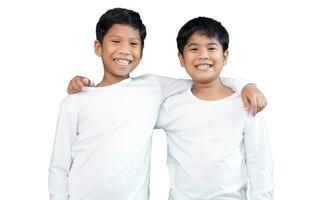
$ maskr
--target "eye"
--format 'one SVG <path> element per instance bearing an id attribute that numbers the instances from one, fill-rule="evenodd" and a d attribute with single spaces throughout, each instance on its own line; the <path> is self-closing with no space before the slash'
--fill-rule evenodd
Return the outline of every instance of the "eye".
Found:
<path id="1" fill-rule="evenodd" d="M 216 51 L 218 49 L 215 47 L 209 47 L 208 50 L 212 51 Z"/>
<path id="2" fill-rule="evenodd" d="M 190 48 L 189 51 L 197 51 L 199 49 L 195 48 Z"/>
<path id="3" fill-rule="evenodd" d="M 111 40 L 112 43 L 120 43 L 120 41 L 118 40 Z"/>
<path id="4" fill-rule="evenodd" d="M 138 46 L 140 44 L 137 42 L 131 42 L 130 44 L 133 46 Z"/>

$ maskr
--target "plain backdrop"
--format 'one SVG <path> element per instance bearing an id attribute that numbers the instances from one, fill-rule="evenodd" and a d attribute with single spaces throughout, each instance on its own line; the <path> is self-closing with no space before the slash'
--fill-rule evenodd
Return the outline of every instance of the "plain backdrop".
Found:
<path id="1" fill-rule="evenodd" d="M 181 0 L 175 1 L 129 1 L 125 0 L 99 1 L 29 0 L 31 1 L 13 0 L 0 2 L 0 95 L 0 199 L 28 199 L 41 200 L 48 199 L 47 179 L 59 103 L 66 94 L 66 88 L 69 81 L 75 74 L 89 77 L 96 82 L 100 81 L 102 74 L 102 66 L 100 60 L 94 53 L 95 26 L 98 19 L 106 10 L 115 7 L 124 7 L 138 11 L 147 27 L 147 36 L 143 59 L 132 76 L 150 73 L 178 78 L 188 78 L 178 61 L 175 37 L 180 27 L 191 18 L 199 16 L 211 17 L 222 22 L 230 34 L 229 62 L 222 72 L 224 76 L 241 77 L 257 83 L 269 100 L 269 104 L 264 111 L 272 147 L 275 169 L 275 200 L 294 200 L 331 199 L 330 188 L 331 173 L 330 122 L 330 89 L 331 45 L 330 6 L 327 1 L 318 0 L 236 1 Z M 166 147 L 165 134 L 161 131 L 154 131 L 151 173 L 151 200 L 166 200 L 168 195 L 168 172 L 166 166 Z"/>

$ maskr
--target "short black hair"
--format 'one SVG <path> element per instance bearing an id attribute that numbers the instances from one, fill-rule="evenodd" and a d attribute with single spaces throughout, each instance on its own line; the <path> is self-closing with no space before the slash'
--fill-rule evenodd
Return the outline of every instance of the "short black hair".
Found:
<path id="1" fill-rule="evenodd" d="M 132 10 L 127 9 L 123 8 L 113 8 L 104 13 L 100 18 L 96 26 L 96 37 L 98 41 L 102 44 L 103 39 L 109 29 L 115 24 L 129 25 L 130 26 L 139 31 L 140 39 L 141 39 L 142 47 L 143 48 L 146 35 L 146 28 L 141 19 L 139 13 Z"/>
<path id="2" fill-rule="evenodd" d="M 223 49 L 223 51 L 227 51 L 229 44 L 229 35 L 227 31 L 222 25 L 220 22 L 215 20 L 211 18 L 203 17 L 198 17 L 190 20 L 185 24 L 183 25 L 178 33 L 177 38 L 177 46 L 179 53 L 183 55 L 183 50 L 189 38 L 195 33 L 199 33 L 208 37 L 217 39 Z"/>

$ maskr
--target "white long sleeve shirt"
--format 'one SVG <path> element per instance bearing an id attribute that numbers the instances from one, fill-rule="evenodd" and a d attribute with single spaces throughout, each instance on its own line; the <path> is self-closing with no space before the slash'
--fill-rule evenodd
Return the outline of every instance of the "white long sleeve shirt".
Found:
<path id="1" fill-rule="evenodd" d="M 167 135 L 168 149 L 168 156 L 167 163 L 170 175 L 170 185 L 169 200 L 246 200 L 247 184 L 249 180 L 251 190 L 250 193 L 251 200 L 271 200 L 273 196 L 272 162 L 270 148 L 264 122 L 260 113 L 253 117 L 245 110 L 243 103 L 238 93 L 236 93 L 226 98 L 214 101 L 207 101 L 201 100 L 192 94 L 191 89 L 187 89 L 185 92 L 171 96 L 162 104 L 156 127 L 164 129 Z"/>
<path id="2" fill-rule="evenodd" d="M 145 75 L 137 78 L 129 78 L 110 86 L 97 88 L 88 88 L 83 92 L 68 96 L 62 101 L 59 112 L 55 139 L 49 173 L 49 191 L 51 200 L 147 200 L 149 195 L 149 173 L 151 146 L 151 137 L 161 104 L 166 97 L 184 89 L 190 85 L 190 81 L 177 80 L 150 75 Z M 240 90 L 246 82 L 231 79 L 224 79 L 228 85 Z"/>

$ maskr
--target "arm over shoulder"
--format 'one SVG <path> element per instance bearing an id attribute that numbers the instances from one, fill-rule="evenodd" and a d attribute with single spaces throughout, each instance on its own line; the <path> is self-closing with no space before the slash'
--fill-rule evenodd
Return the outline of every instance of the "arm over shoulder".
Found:
<path id="1" fill-rule="evenodd" d="M 252 83 L 248 81 L 243 79 L 237 78 L 221 77 L 221 79 L 222 83 L 228 87 L 232 88 L 234 90 L 239 93 L 241 93 L 242 90 L 247 84 Z"/>
<path id="2" fill-rule="evenodd" d="M 185 90 L 189 87 L 191 86 L 192 82 L 191 80 L 183 79 L 177 79 L 165 77 L 159 76 L 154 76 L 156 80 L 161 86 L 163 90 L 164 98 L 166 98 L 172 95 Z"/>

